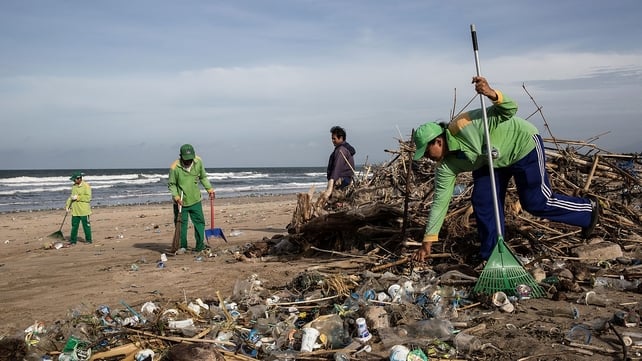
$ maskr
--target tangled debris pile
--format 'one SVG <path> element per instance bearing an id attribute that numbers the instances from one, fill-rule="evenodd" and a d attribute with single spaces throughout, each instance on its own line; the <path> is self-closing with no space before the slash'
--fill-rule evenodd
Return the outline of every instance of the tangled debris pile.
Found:
<path id="1" fill-rule="evenodd" d="M 432 196 L 432 163 L 414 165 L 410 160 L 412 145 L 402 140 L 393 162 L 366 170 L 345 194 L 335 194 L 325 209 L 312 201 L 313 193 L 299 195 L 288 234 L 255 242 L 237 254 L 236 260 L 280 260 L 308 255 L 326 261 L 297 275 L 284 286 L 271 289 L 258 273 L 237 281 L 231 296 L 171 301 L 156 297 L 140 305 L 90 306 L 73 310 L 67 319 L 48 326 L 37 322 L 25 329 L 24 340 L 0 339 L 0 355 L 47 360 L 324 360 L 458 360 L 599 360 L 642 359 L 641 303 L 642 251 L 640 160 L 637 156 L 596 153 L 579 155 L 577 149 L 547 150 L 552 187 L 560 192 L 596 195 L 601 202 L 603 213 L 594 238 L 586 242 L 578 238 L 579 229 L 534 218 L 520 210 L 519 202 L 510 191 L 507 198 L 506 231 L 508 243 L 546 292 L 546 298 L 531 298 L 527 289 L 521 292 L 481 295 L 470 292 L 480 276 L 471 261 L 478 248 L 470 203 L 471 179 L 461 175 L 445 226 L 439 252 L 435 252 L 430 266 L 409 262 L 407 256 L 421 236 Z"/>
<path id="2" fill-rule="evenodd" d="M 299 194 L 298 206 L 289 229 L 301 242 L 335 250 L 365 249 L 369 251 L 374 244 L 398 254 L 399 247 L 413 245 L 413 241 L 421 238 L 432 200 L 434 167 L 431 161 L 423 158 L 418 164 L 412 162 L 413 146 L 411 142 L 400 141 L 400 151 L 389 151 L 397 156 L 388 164 L 364 171 L 362 175 L 346 193 L 333 194 L 329 212 L 311 202 L 312 194 Z M 555 140 L 556 150 L 546 149 L 551 186 L 557 192 L 581 196 L 592 195 L 598 198 L 602 207 L 600 223 L 594 234 L 600 240 L 614 243 L 629 250 L 638 246 L 642 232 L 642 156 L 613 154 L 598 150 L 593 146 L 576 142 L 568 143 L 592 148 L 585 154 L 579 154 L 578 149 L 569 146 L 565 149 L 560 148 L 561 141 Z M 579 228 L 536 218 L 522 211 L 515 192 L 508 191 L 506 202 L 506 237 L 518 253 L 534 256 L 541 254 L 573 257 L 573 248 L 582 243 Z M 472 180 L 469 173 L 461 173 L 459 177 L 440 238 L 446 240 L 439 245 L 444 252 L 454 250 L 450 255 L 462 264 L 470 260 L 461 252 L 471 248 L 477 237 L 470 197 L 472 192 Z"/>

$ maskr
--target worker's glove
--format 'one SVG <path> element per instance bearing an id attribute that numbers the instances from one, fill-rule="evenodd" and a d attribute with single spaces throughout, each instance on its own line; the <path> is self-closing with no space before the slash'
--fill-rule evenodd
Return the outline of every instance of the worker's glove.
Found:
<path id="1" fill-rule="evenodd" d="M 66 208 L 66 211 L 67 213 L 70 212 L 70 208 Z"/>
<path id="2" fill-rule="evenodd" d="M 78 200 L 78 195 L 74 195 L 70 198 L 74 201 Z"/>
<path id="3" fill-rule="evenodd" d="M 209 198 L 211 199 L 215 199 L 215 193 L 214 189 L 210 189 L 209 191 L 208 189 Z"/>

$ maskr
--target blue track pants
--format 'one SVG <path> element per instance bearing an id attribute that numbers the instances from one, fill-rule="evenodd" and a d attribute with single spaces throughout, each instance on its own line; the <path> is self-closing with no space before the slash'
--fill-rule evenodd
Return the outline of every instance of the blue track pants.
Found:
<path id="1" fill-rule="evenodd" d="M 499 217 L 503 235 L 504 233 L 504 202 L 509 180 L 514 177 L 519 199 L 523 209 L 535 216 L 545 218 L 549 220 L 582 227 L 586 227 L 590 224 L 592 209 L 589 199 L 553 193 L 551 189 L 547 173 L 545 169 L 546 164 L 542 139 L 539 135 L 533 135 L 536 146 L 530 153 L 512 165 L 494 170 L 499 204 Z M 490 177 L 488 166 L 485 166 L 472 172 L 474 183 L 472 202 L 476 217 L 479 236 L 481 243 L 480 255 L 484 259 L 488 259 L 498 239 L 498 234 L 495 220 Z"/>

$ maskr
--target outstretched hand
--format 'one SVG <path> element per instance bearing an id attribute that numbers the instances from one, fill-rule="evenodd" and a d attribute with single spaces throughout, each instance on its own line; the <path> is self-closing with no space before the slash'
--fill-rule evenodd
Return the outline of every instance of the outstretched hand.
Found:
<path id="1" fill-rule="evenodd" d="M 475 84 L 475 91 L 479 94 L 483 95 L 494 101 L 498 99 L 497 93 L 490 86 L 485 78 L 480 76 L 474 76 L 472 79 L 472 83 Z"/>
<path id="2" fill-rule="evenodd" d="M 414 261 L 418 261 L 422 262 L 430 258 L 431 252 L 431 248 L 432 242 L 424 242 L 418 250 L 412 255 L 411 259 Z"/>

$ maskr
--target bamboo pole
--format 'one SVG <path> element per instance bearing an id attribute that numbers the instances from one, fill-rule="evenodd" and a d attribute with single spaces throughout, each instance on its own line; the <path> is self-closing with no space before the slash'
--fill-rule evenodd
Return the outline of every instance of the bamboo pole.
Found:
<path id="1" fill-rule="evenodd" d="M 584 191 L 588 191 L 589 188 L 596 170 L 599 160 L 599 155 L 595 154 L 594 159 L 592 167 L 590 172 L 587 178 L 587 180 L 584 187 Z"/>

